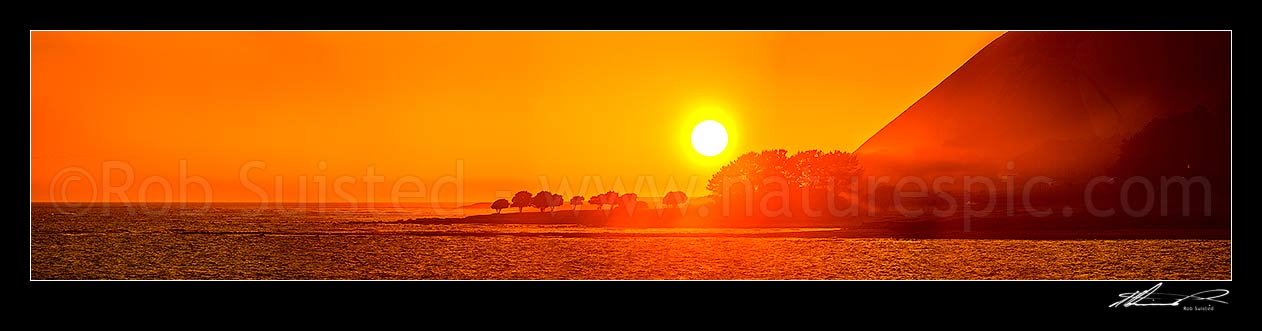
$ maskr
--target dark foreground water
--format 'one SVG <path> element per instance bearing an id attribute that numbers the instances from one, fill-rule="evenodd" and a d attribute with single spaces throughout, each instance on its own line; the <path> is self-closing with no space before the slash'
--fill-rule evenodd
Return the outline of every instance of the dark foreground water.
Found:
<path id="1" fill-rule="evenodd" d="M 431 225 L 379 223 L 414 216 L 417 211 L 347 209 L 295 210 L 222 205 L 209 209 L 170 210 L 148 214 L 119 207 L 58 208 L 37 204 L 31 210 L 31 279 L 1230 279 L 1230 240 L 1008 240 L 934 239 L 926 240 L 811 238 L 769 234 L 821 229 L 634 229 L 594 228 L 566 225 Z"/>

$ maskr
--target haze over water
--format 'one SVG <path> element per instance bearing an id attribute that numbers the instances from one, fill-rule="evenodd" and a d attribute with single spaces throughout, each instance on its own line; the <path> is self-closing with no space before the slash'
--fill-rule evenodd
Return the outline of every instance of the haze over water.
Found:
<path id="1" fill-rule="evenodd" d="M 555 224 L 550 225 L 466 224 L 434 225 L 387 223 L 419 213 L 346 208 L 301 212 L 290 209 L 259 209 L 257 205 L 217 204 L 209 209 L 174 209 L 163 215 L 130 214 L 125 207 L 56 208 L 38 203 L 32 209 L 31 279 L 1230 279 L 1230 240 L 1093 240 L 863 239 L 784 235 L 830 229 L 740 228 L 710 229 L 608 228 Z"/>

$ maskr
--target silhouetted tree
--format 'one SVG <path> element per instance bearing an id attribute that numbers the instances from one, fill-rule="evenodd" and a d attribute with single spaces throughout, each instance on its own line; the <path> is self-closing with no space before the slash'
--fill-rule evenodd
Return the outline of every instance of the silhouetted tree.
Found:
<path id="1" fill-rule="evenodd" d="M 638 195 L 634 193 L 629 193 L 621 195 L 617 200 L 616 204 L 620 207 L 626 209 L 629 213 L 633 213 L 637 206 L 636 202 L 638 201 Z"/>
<path id="2" fill-rule="evenodd" d="M 674 207 L 680 204 L 686 203 L 688 199 L 687 195 L 681 191 L 673 191 L 668 193 L 663 197 L 662 204 L 667 205 Z"/>
<path id="3" fill-rule="evenodd" d="M 634 193 L 626 193 L 628 194 L 623 194 L 616 200 L 618 205 L 629 205 L 634 204 L 635 201 L 638 201 L 638 195 Z"/>
<path id="4" fill-rule="evenodd" d="M 739 156 L 734 160 L 728 164 L 721 167 L 712 177 L 707 183 L 707 188 L 716 195 L 720 196 L 729 193 L 728 191 L 735 185 L 740 184 L 742 189 L 753 189 L 752 185 L 759 185 L 761 179 L 757 177 L 763 167 L 759 161 L 761 153 L 757 152 L 748 152 Z"/>
<path id="5" fill-rule="evenodd" d="M 612 191 L 608 191 L 608 192 L 601 194 L 593 196 L 589 199 L 588 203 L 596 206 L 598 211 L 602 209 L 604 205 L 616 205 L 619 197 L 618 193 Z"/>
<path id="6" fill-rule="evenodd" d="M 537 193 L 532 200 L 531 205 L 536 208 L 543 212 L 548 208 L 552 206 L 553 200 L 553 196 L 550 192 L 546 191 L 542 191 Z"/>
<path id="7" fill-rule="evenodd" d="M 617 204 L 620 196 L 617 192 L 613 191 L 609 191 L 604 193 L 602 199 L 603 203 L 612 206 Z"/>
<path id="8" fill-rule="evenodd" d="M 563 195 L 559 194 L 554 194 L 552 197 L 552 201 L 550 205 L 550 211 L 555 212 L 555 209 L 560 206 L 564 204 L 564 199 Z"/>
<path id="9" fill-rule="evenodd" d="M 522 208 L 531 206 L 532 200 L 532 196 L 530 192 L 524 191 L 519 191 L 513 196 L 511 207 L 515 207 L 519 208 L 519 214 L 522 210 Z"/>
<path id="10" fill-rule="evenodd" d="M 584 198 L 581 196 L 573 196 L 570 201 L 571 207 L 572 205 L 572 210 L 577 210 L 577 208 L 584 203 Z"/>
<path id="11" fill-rule="evenodd" d="M 500 214 L 502 209 L 504 209 L 510 207 L 510 203 L 508 200 L 504 199 L 497 199 L 499 200 L 495 200 L 491 205 L 491 208 L 495 210 L 496 214 Z"/>
<path id="12" fill-rule="evenodd" d="M 789 183 L 801 188 L 823 190 L 831 188 L 841 188 L 849 185 L 854 178 L 861 175 L 862 171 L 856 156 L 850 153 L 835 151 L 825 153 L 818 150 L 809 150 L 799 152 L 788 158 L 784 170 L 784 174 Z"/>

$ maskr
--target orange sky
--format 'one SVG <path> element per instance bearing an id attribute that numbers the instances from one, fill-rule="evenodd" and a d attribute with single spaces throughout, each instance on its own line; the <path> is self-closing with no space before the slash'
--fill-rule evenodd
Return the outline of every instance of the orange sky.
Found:
<path id="1" fill-rule="evenodd" d="M 186 178 L 206 179 L 214 201 L 300 201 L 316 201 L 323 190 L 327 201 L 390 202 L 392 190 L 415 192 L 420 181 L 424 197 L 392 195 L 401 202 L 486 201 L 521 190 L 539 191 L 545 182 L 553 192 L 597 194 L 596 177 L 604 190 L 635 191 L 643 196 L 681 188 L 693 196 L 705 195 L 704 183 L 717 168 L 742 152 L 766 148 L 853 150 L 1002 32 L 31 32 L 31 185 L 32 201 L 180 201 L 181 163 Z M 731 145 L 716 157 L 701 157 L 686 141 L 692 126 L 704 119 L 717 119 L 730 129 Z M 188 184 L 183 200 L 200 201 L 206 198 L 200 185 Z M 462 194 L 452 184 L 438 185 L 442 176 L 456 176 L 459 164 Z M 369 167 L 382 179 L 370 190 L 364 177 Z M 557 189 L 564 178 L 571 187 Z"/>

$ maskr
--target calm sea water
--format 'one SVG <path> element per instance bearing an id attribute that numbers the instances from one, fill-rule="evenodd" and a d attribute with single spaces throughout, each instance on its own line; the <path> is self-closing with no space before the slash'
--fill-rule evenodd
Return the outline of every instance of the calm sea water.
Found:
<path id="1" fill-rule="evenodd" d="M 567 225 L 437 225 L 389 224 L 384 222 L 436 214 L 421 208 L 398 210 L 355 208 L 299 209 L 220 204 L 208 208 L 169 209 L 90 206 L 71 209 L 36 203 L 31 210 L 31 279 L 1230 279 L 1230 240 L 923 240 L 812 238 L 765 234 L 828 229 L 639 229 L 595 228 Z"/>

